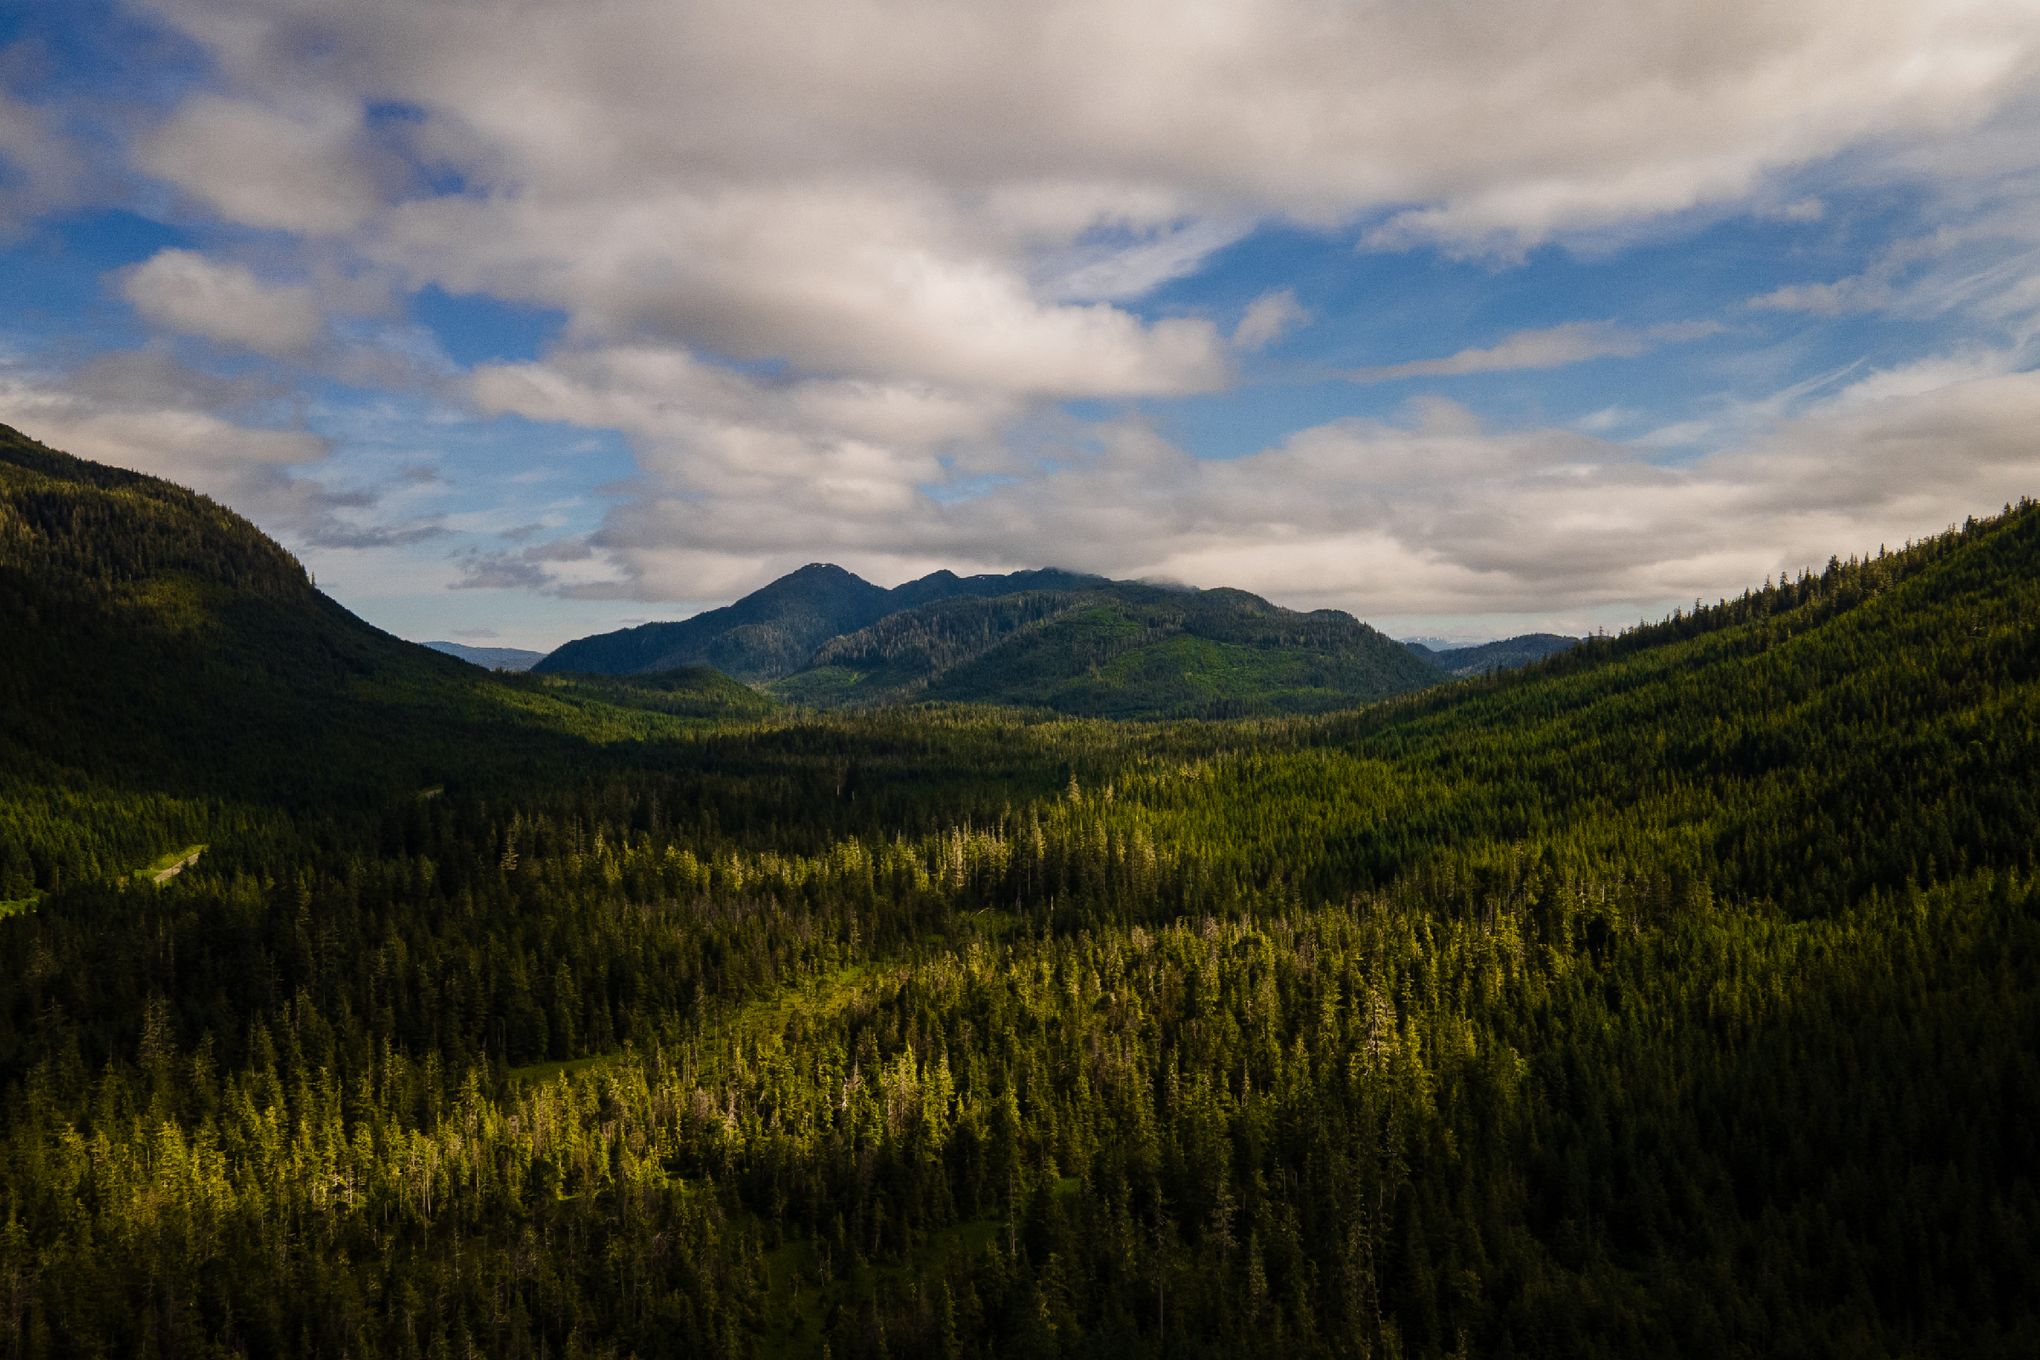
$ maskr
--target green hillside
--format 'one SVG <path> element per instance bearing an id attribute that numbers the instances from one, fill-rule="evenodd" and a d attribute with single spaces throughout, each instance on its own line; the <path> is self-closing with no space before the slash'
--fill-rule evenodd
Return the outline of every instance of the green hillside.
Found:
<path id="1" fill-rule="evenodd" d="M 317 595 L 285 554 L 210 501 L 10 439 L 0 458 L 0 610 L 12 646 L 0 655 L 0 851 L 15 889 L 0 887 L 0 1334 L 10 1355 L 788 1356 L 2025 1357 L 2040 1351 L 2040 878 L 2040 507 L 2032 506 L 1511 670 L 1328 714 L 1128 723 L 971 706 L 971 696 L 1049 708 L 1246 668 L 1292 695 L 1351 679 L 1276 663 L 1362 637 L 1344 616 L 1292 615 L 1236 594 L 1053 589 L 919 602 L 830 657 L 843 685 L 957 703 L 792 709 L 718 674 L 497 677 L 384 637 Z"/>
<path id="2" fill-rule="evenodd" d="M 1555 634 L 1535 633 L 1480 644 L 1436 648 L 1417 643 L 1406 644 L 1416 653 L 1454 678 L 1466 678 L 1530 665 L 1549 656 L 1570 650 L 1578 645 L 1581 639 Z"/>
<path id="3" fill-rule="evenodd" d="M 732 604 L 676 623 L 656 623 L 568 642 L 533 667 L 539 673 L 639 674 L 663 671 L 703 663 L 744 680 L 764 679 L 796 669 L 825 639 L 865 624 L 882 609 L 887 592 L 837 567 L 813 563 Z"/>
<path id="4" fill-rule="evenodd" d="M 587 765 L 591 746 L 666 732 L 671 700 L 560 692 L 494 675 L 371 628 L 315 589 L 301 565 L 249 523 L 204 497 L 160 480 L 67 456 L 0 425 L 0 634 L 9 640 L 0 650 L 0 900 L 14 900 L 74 878 L 114 876 L 174 845 L 206 840 L 218 820 L 408 797 L 422 787 L 507 780 L 534 761 Z M 769 707 L 747 692 L 733 709 L 754 715 Z"/>
<path id="5" fill-rule="evenodd" d="M 534 668 L 546 674 L 645 674 L 684 665 L 710 665 L 743 680 L 769 682 L 772 693 L 798 704 L 827 708 L 933 701 L 984 703 L 1106 718 L 1216 717 L 1328 711 L 1439 682 L 1448 672 L 1336 610 L 1298 615 L 1241 591 L 1177 589 L 1046 570 L 967 577 L 941 571 L 885 591 L 833 566 L 810 565 L 729 606 L 675 624 L 654 624 L 567 643 Z"/>
<path id="6" fill-rule="evenodd" d="M 763 681 L 790 674 L 808 664 L 821 645 L 893 613 L 942 600 L 1069 587 L 1098 579 L 1048 569 L 965 578 L 943 570 L 887 590 L 831 564 L 809 564 L 726 606 L 677 622 L 659 622 L 571 641 L 534 665 L 537 672 L 623 675 L 646 674 L 705 664 L 744 681 Z"/>
<path id="7" fill-rule="evenodd" d="M 1084 590 L 1044 592 L 947 602 L 901 612 L 821 647 L 810 667 L 775 684 L 776 693 L 802 702 L 829 705 L 921 699 L 989 703 L 1103 717 L 1232 716 L 1320 711 L 1353 705 L 1438 682 L 1439 671 L 1374 630 L 1335 610 L 1299 615 L 1240 591 L 1175 589 L 1127 583 L 1101 583 Z"/>
<path id="8" fill-rule="evenodd" d="M 708 666 L 686 666 L 667 671 L 625 676 L 586 675 L 546 675 L 538 681 L 538 691 L 552 697 L 589 697 L 613 705 L 691 719 L 762 718 L 775 714 L 782 707 L 775 699 Z"/>

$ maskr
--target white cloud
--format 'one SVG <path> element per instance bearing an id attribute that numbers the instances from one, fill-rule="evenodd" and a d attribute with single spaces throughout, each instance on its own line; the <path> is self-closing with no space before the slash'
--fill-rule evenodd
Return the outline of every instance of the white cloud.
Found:
<path id="1" fill-rule="evenodd" d="M 1808 397 L 1684 424 L 1692 455 L 1675 467 L 1581 430 L 1494 431 L 1449 403 L 1415 407 L 1407 420 L 1323 425 L 1235 462 L 1203 463 L 1134 422 L 1086 426 L 1053 413 L 1054 401 L 1210 392 L 1232 381 L 1232 361 L 1300 320 L 1280 292 L 1255 301 L 1228 339 L 1207 318 L 1147 315 L 1136 303 L 1271 218 L 1399 245 L 1511 259 L 1542 243 L 1640 231 L 1681 214 L 1768 211 L 1811 230 L 1850 172 L 1926 187 L 1974 239 L 2029 239 L 2035 162 L 2030 101 L 2040 54 L 2033 0 L 1724 0 L 1703 6 L 1613 6 L 1581 0 L 1509 8 L 1291 0 L 1158 13 L 1140 0 L 958 6 L 942 0 L 791 0 L 775 6 L 635 0 L 540 6 L 521 0 L 148 0 L 213 59 L 211 81 L 138 145 L 138 165 L 228 222 L 307 237 L 342 276 L 559 308 L 567 335 L 542 361 L 483 368 L 466 390 L 482 409 L 628 433 L 641 465 L 633 492 L 579 557 L 534 544 L 524 575 L 567 591 L 700 600 L 824 554 L 881 574 L 920 565 L 1029 566 L 1049 555 L 1115 572 L 1172 574 L 1381 612 L 1506 611 L 1735 587 L 1802 546 L 1824 550 L 1920 513 L 1985 505 L 2032 469 L 1992 460 L 2031 377 L 1953 368 L 1863 380 L 1846 406 Z M 1544 368 L 1695 339 L 1708 329 L 1579 322 L 1355 374 L 1362 381 Z M 1998 307 L 2014 329 L 2040 308 L 2031 278 L 1978 248 L 1958 271 L 1913 263 L 1841 288 L 1832 306 L 1861 306 L 1879 282 L 1918 305 Z M 1931 419 L 1972 441 L 1931 463 L 1906 422 Z M 1882 450 L 1866 483 L 1835 475 L 1844 434 Z M 1817 293 L 1778 293 L 1765 306 L 1826 306 Z"/>
<path id="2" fill-rule="evenodd" d="M 1801 223 L 1821 221 L 1827 214 L 1826 206 L 1818 197 L 1804 197 L 1761 212 L 1759 215 L 1778 221 Z"/>
<path id="3" fill-rule="evenodd" d="M 311 233 L 340 233 L 358 225 L 378 205 L 378 190 L 366 160 L 360 132 L 361 108 L 352 98 L 299 100 L 286 110 L 270 104 L 203 93 L 188 99 L 171 119 L 140 144 L 136 159 L 143 170 L 170 182 L 230 220 L 251 226 Z"/>
<path id="4" fill-rule="evenodd" d="M 37 216 L 75 201 L 85 177 L 82 161 L 70 139 L 63 134 L 49 111 L 18 100 L 0 89 L 0 240 L 12 235 Z"/>
<path id="5" fill-rule="evenodd" d="M 935 567 L 1006 569 L 1052 562 L 1119 575 L 1241 586 L 1299 606 L 1331 605 L 1394 621 L 1462 614 L 1530 626 L 1599 608 L 1630 619 L 1694 597 L 1734 592 L 1770 574 L 1915 535 L 2018 496 L 2040 482 L 2040 452 L 2029 436 L 2040 416 L 2040 373 L 2019 371 L 2014 353 L 1974 350 L 1784 397 L 1732 447 L 1664 463 L 1645 446 L 1563 429 L 1493 430 L 1455 402 L 1424 399 L 1398 421 L 1350 420 L 1314 427 L 1239 460 L 1199 460 L 1135 422 L 1084 427 L 1051 460 L 1010 464 L 990 482 L 970 477 L 932 452 L 942 436 L 977 437 L 972 420 L 931 428 L 919 454 L 829 436 L 833 421 L 803 419 L 803 393 L 700 372 L 671 357 L 589 353 L 486 372 L 482 400 L 502 410 L 632 430 L 648 480 L 640 494 L 614 511 L 571 577 L 529 553 L 518 562 L 528 581 L 575 593 L 646 600 L 727 598 L 818 556 L 889 581 Z"/>
<path id="6" fill-rule="evenodd" d="M 1245 235 L 1253 224 L 1245 221 L 1195 220 L 1150 231 L 1109 233 L 1105 239 L 1065 251 L 1045 261 L 1040 273 L 1046 277 L 1043 293 L 1062 301 L 1108 301 L 1138 298 L 1165 282 L 1197 272 L 1211 254 Z"/>
<path id="7" fill-rule="evenodd" d="M 326 455 L 326 442 L 306 432 L 231 420 L 220 412 L 258 408 L 275 395 L 275 389 L 255 379 L 217 377 L 192 370 L 159 350 L 136 350 L 104 354 L 79 367 L 55 370 L 23 360 L 0 361 L 0 387 L 11 422 L 49 445 L 88 458 L 163 476 L 217 495 L 240 473 L 314 462 Z"/>
<path id="8" fill-rule="evenodd" d="M 825 379 L 770 384 L 705 364 L 678 350 L 632 347 L 566 351 L 540 363 L 488 365 L 475 372 L 472 397 L 482 410 L 628 432 L 636 442 L 648 500 L 661 503 L 746 508 L 723 525 L 704 519 L 687 530 L 696 541 L 712 539 L 717 551 L 739 551 L 758 514 L 772 517 L 774 542 L 792 535 L 817 544 L 830 542 L 832 520 L 851 526 L 894 522 L 903 535 L 928 506 L 922 489 L 948 476 L 944 453 L 975 443 L 986 447 L 1017 408 L 1003 398 L 973 399 L 959 392 L 920 385 Z M 652 597 L 674 597 L 676 582 L 660 582 Z M 671 513 L 662 509 L 644 523 L 666 522 Z M 626 560 L 622 569 L 636 573 L 642 564 Z"/>
<path id="9" fill-rule="evenodd" d="M 1357 369 L 1344 375 L 1353 381 L 1367 383 L 1413 378 L 1457 376 L 1500 371 L 1553 368 L 1605 357 L 1635 357 L 1666 343 L 1681 343 L 1720 333 L 1721 326 L 1706 322 L 1671 323 L 1638 329 L 1595 320 L 1516 332 L 1489 347 L 1465 349 L 1449 356 Z"/>
<path id="10" fill-rule="evenodd" d="M 333 445 L 313 431 L 262 419 L 278 394 L 255 380 L 218 378 L 188 369 L 162 353 L 146 350 L 108 353 L 78 368 L 56 371 L 0 359 L 0 409 L 7 421 L 48 445 L 85 458 L 155 475 L 208 494 L 251 518 L 293 548 L 334 551 L 388 547 L 433 536 L 439 529 L 427 521 L 395 522 L 378 512 L 381 495 L 373 491 L 337 490 L 317 478 L 324 473 Z"/>
<path id="11" fill-rule="evenodd" d="M 120 291 L 144 318 L 156 327 L 269 354 L 287 354 L 305 350 L 319 338 L 323 324 L 318 303 L 309 287 L 266 282 L 245 266 L 211 259 L 190 250 L 167 249 L 120 274 Z"/>
<path id="12" fill-rule="evenodd" d="M 818 182 L 798 187 L 645 190 L 627 202 L 451 199 L 409 204 L 390 215 L 387 234 L 370 247 L 385 259 L 455 289 L 529 298 L 569 310 L 578 336 L 609 341 L 650 338 L 742 357 L 787 360 L 803 370 L 882 379 L 902 378 L 1042 395 L 1173 393 L 1209 389 L 1225 379 L 1223 346 L 1207 321 L 1171 318 L 1148 326 L 1115 306 L 1057 304 L 1034 296 L 1018 263 L 987 253 L 957 210 L 930 194 Z"/>
<path id="13" fill-rule="evenodd" d="M 1263 349 L 1286 333 L 1308 322 L 1311 317 L 1310 312 L 1299 303 L 1292 289 L 1284 288 L 1265 293 L 1254 299 L 1245 310 L 1233 331 L 1232 342 L 1235 348 L 1246 350 Z"/>
<path id="14" fill-rule="evenodd" d="M 614 343 L 653 339 L 831 373 L 1061 395 L 1185 392 L 1226 381 L 1214 334 L 1197 321 L 1145 324 L 1113 305 L 1188 270 L 1255 221 L 1272 216 L 1336 225 L 1394 212 L 1374 237 L 1509 251 L 1562 235 L 1734 200 L 1776 175 L 1858 146 L 1955 133 L 1985 122 L 2032 79 L 2040 40 L 2029 1 L 1737 0 L 1680 9 L 1568 2 L 1508 11 L 1277 0 L 1157 19 L 1141 0 L 960 7 L 934 0 L 799 0 L 773 7 L 610 0 L 598 5 L 536 6 L 513 0 L 422 6 L 408 0 L 154 0 L 159 14 L 207 44 L 233 93 L 195 95 L 143 149 L 142 164 L 239 222 L 319 233 L 354 231 L 359 249 L 408 278 L 567 308 L 579 335 Z M 417 111 L 379 134 L 388 163 L 428 164 L 460 191 L 434 196 L 375 167 L 363 118 L 373 101 Z"/>

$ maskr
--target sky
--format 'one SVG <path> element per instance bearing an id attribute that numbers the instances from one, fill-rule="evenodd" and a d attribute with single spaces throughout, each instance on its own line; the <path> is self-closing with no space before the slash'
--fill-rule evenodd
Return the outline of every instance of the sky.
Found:
<path id="1" fill-rule="evenodd" d="M 193 485 L 276 535 L 349 609 L 403 637 L 529 647 L 721 604 L 807 561 L 833 561 L 887 586 L 941 567 L 968 573 L 1047 565 L 1253 591 L 1292 608 L 1340 607 L 1395 634 L 1461 639 L 1619 627 L 1992 512 L 2040 483 L 2040 0 L 1254 0 L 1028 0 L 1028 4 L 909 0 L 20 0 L 0 8 L 0 419 L 56 447 Z"/>

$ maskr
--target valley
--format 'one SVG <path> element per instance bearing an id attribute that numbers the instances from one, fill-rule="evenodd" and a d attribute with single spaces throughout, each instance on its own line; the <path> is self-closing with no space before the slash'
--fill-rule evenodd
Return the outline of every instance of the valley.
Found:
<path id="1" fill-rule="evenodd" d="M 1250 596 L 1076 580 L 964 589 L 900 610 L 824 573 L 849 610 L 742 608 L 736 631 L 627 645 L 634 670 L 497 674 L 389 637 L 342 610 L 254 526 L 181 488 L 57 453 L 9 431 L 0 447 L 0 629 L 36 644 L 0 651 L 0 896 L 18 909 L 0 923 L 0 1266 L 9 1350 L 24 1353 L 655 1355 L 2025 1355 L 2039 1339 L 2030 1132 L 2040 1118 L 2040 635 L 2040 508 L 2031 503 L 1618 635 L 1441 669 L 1345 615 L 1288 614 Z"/>

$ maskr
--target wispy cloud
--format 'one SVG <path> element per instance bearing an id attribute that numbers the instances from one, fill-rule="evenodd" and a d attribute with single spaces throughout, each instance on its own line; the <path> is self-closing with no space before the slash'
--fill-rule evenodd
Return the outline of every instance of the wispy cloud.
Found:
<path id="1" fill-rule="evenodd" d="M 1445 357 L 1415 360 L 1352 370 L 1342 375 L 1354 382 L 1375 383 L 1417 378 L 1458 376 L 1505 371 L 1555 368 L 1601 358 L 1639 356 L 1665 344 L 1689 342 L 1718 334 L 1724 329 L 1719 323 L 1700 321 L 1661 324 L 1642 328 L 1632 328 L 1605 321 L 1589 321 L 1515 332 L 1491 346 L 1466 349 Z"/>
<path id="2" fill-rule="evenodd" d="M 1299 303 L 1292 289 L 1284 288 L 1267 292 L 1254 299 L 1244 311 L 1233 332 L 1232 343 L 1235 348 L 1249 351 L 1263 349 L 1285 334 L 1307 323 L 1311 318 L 1311 313 Z"/>

